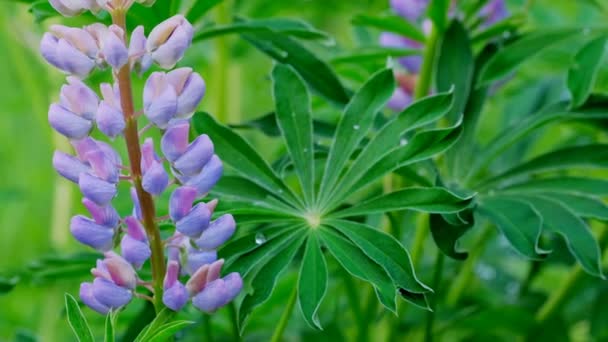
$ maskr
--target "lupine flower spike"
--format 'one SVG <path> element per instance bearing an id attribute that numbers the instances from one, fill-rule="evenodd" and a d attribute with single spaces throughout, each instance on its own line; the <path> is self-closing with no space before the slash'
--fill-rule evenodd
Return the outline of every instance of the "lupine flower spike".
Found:
<path id="1" fill-rule="evenodd" d="M 87 306 L 102 314 L 126 306 L 134 297 L 151 298 L 137 292 L 140 285 L 152 291 L 154 303 L 179 311 L 190 301 L 202 311 L 213 312 L 236 297 L 241 290 L 243 282 L 238 272 L 220 276 L 224 261 L 217 258 L 217 249 L 234 234 L 236 227 L 235 219 L 229 213 L 213 219 L 218 200 L 202 201 L 222 175 L 222 162 L 214 152 L 214 144 L 207 135 L 200 135 L 190 142 L 190 118 L 205 95 L 206 86 L 202 77 L 191 68 L 185 67 L 171 70 L 180 60 L 192 41 L 193 27 L 183 16 L 177 15 L 161 23 L 146 36 L 144 27 L 139 26 L 129 35 L 121 25 L 106 26 L 98 23 L 81 28 L 54 25 L 43 37 L 40 46 L 43 57 L 52 65 L 67 74 L 67 84 L 61 88 L 58 102 L 50 106 L 48 116 L 51 127 L 71 141 L 75 154 L 55 151 L 52 164 L 59 174 L 79 186 L 88 215 L 76 215 L 71 219 L 70 230 L 76 240 L 104 254 L 92 270 L 93 281 L 80 284 L 80 298 Z M 147 78 L 143 94 L 143 113 L 153 125 L 163 130 L 161 141 L 138 136 L 134 126 L 130 82 L 119 77 L 126 71 L 143 75 L 154 62 L 168 72 L 153 72 Z M 64 16 L 73 16 L 89 11 L 96 13 L 103 10 L 123 15 L 134 4 L 135 0 L 50 0 L 51 5 Z M 154 199 L 161 196 L 169 197 L 169 219 L 175 226 L 174 234 L 160 244 Z M 122 181 L 130 182 L 133 211 L 122 218 L 111 203 L 119 195 L 118 184 Z M 124 166 L 121 156 L 108 143 L 89 137 L 96 128 L 111 140 L 120 140 L 124 135 L 129 153 L 129 163 Z M 116 82 L 100 84 L 99 94 L 83 80 L 96 69 L 111 69 Z M 153 272 L 153 280 L 140 279 L 137 273 L 150 259 Z M 154 259 L 166 254 L 168 258 L 160 264 L 154 264 Z M 151 6 L 155 1 L 139 0 L 141 4 Z"/>

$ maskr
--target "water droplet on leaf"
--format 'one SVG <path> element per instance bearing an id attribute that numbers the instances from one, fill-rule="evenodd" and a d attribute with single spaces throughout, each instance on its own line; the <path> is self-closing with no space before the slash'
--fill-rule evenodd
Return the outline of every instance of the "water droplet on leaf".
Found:
<path id="1" fill-rule="evenodd" d="M 263 233 L 257 233 L 255 236 L 255 242 L 257 245 L 261 245 L 265 243 L 266 242 L 266 238 Z"/>
<path id="2" fill-rule="evenodd" d="M 403 137 L 400 141 L 400 146 L 404 146 L 408 144 L 408 140 L 404 138 Z"/>
<path id="3" fill-rule="evenodd" d="M 359 130 L 360 128 L 360 126 L 358 125 L 354 125 L 353 128 L 355 130 Z"/>

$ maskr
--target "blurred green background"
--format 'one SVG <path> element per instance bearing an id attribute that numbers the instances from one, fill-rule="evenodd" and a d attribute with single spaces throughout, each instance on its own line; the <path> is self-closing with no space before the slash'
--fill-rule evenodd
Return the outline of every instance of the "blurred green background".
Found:
<path id="1" fill-rule="evenodd" d="M 70 217 L 83 209 L 77 187 L 57 177 L 51 166 L 53 149 L 70 150 L 67 140 L 51 131 L 46 119 L 48 105 L 56 100 L 64 77 L 44 63 L 38 55 L 38 42 L 46 26 L 58 21 L 52 19 L 37 25 L 26 4 L 0 0 L 0 163 L 0 273 L 21 269 L 40 257 L 51 254 L 65 255 L 86 250 L 71 238 L 68 227 Z M 193 66 L 207 80 L 208 88 L 202 108 L 216 114 L 224 122 L 236 123 L 265 114 L 273 108 L 268 77 L 273 62 L 235 36 L 199 42 L 190 50 L 183 64 Z M 335 37 L 336 45 L 311 47 L 326 59 L 360 45 L 374 45 L 378 31 L 355 29 L 350 23 L 353 16 L 362 13 L 378 13 L 388 9 L 388 0 L 294 0 L 290 1 L 260 0 L 237 1 L 228 0 L 208 14 L 208 21 L 228 22 L 232 13 L 254 18 L 273 17 L 299 17 Z M 71 338 L 62 310 L 64 292 L 77 293 L 79 278 L 62 278 L 55 281 L 50 277 L 41 284 L 19 284 L 13 292 L 0 296 L 0 341 L 37 337 L 42 341 L 63 341 Z M 544 54 L 518 73 L 513 82 L 495 95 L 482 123 L 482 139 L 493 136 L 500 127 L 518 115 L 517 110 L 503 110 L 519 98 L 521 91 L 554 81 L 560 85 L 543 94 L 558 98 L 563 88 L 565 74 L 560 61 L 570 56 L 571 51 L 552 51 L 550 55 Z M 529 3 L 530 25 L 540 27 L 602 24 L 606 17 L 577 0 L 538 0 Z M 567 128 L 552 133 L 568 138 L 577 134 Z M 509 1 L 509 8 L 514 11 L 521 10 L 524 1 Z M 257 133 L 250 137 L 261 146 L 264 138 Z M 120 212 L 130 211 L 127 202 L 118 203 Z M 606 88 L 607 78 L 602 76 L 599 87 Z M 265 147 L 263 153 L 276 153 L 274 149 Z M 541 96 L 540 93 L 528 92 L 528 97 Z M 554 278 L 558 279 L 561 274 L 558 269 Z M 513 267 L 517 268 L 523 265 L 515 263 Z M 552 284 L 545 284 L 551 290 Z"/>

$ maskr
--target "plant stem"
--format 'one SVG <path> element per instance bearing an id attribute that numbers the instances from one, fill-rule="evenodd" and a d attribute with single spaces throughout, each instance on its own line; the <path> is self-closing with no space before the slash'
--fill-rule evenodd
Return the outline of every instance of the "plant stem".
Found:
<path id="1" fill-rule="evenodd" d="M 238 323 L 238 318 L 237 314 L 236 305 L 232 302 L 231 302 L 228 307 L 229 311 L 230 319 L 232 323 L 233 332 L 234 336 L 234 341 L 240 341 L 242 340 L 240 334 Z"/>
<path id="2" fill-rule="evenodd" d="M 434 324 L 437 305 L 437 294 L 440 293 L 439 288 L 442 276 L 443 271 L 444 259 L 444 254 L 438 249 L 434 270 L 432 286 L 436 293 L 431 297 L 429 305 L 431 310 L 427 314 L 426 324 L 425 329 L 425 341 L 429 342 L 433 341 L 433 328 Z"/>
<path id="3" fill-rule="evenodd" d="M 152 253 L 151 258 L 152 273 L 154 292 L 154 305 L 157 313 L 164 308 L 162 301 L 162 285 L 165 272 L 164 252 L 159 230 L 156 221 L 156 215 L 155 204 L 152 196 L 143 189 L 142 184 L 141 155 L 141 149 L 138 132 L 137 122 L 134 109 L 130 67 L 128 63 L 121 68 L 116 76 L 120 91 L 120 98 L 126 124 L 124 133 L 130 164 L 132 181 L 137 193 L 140 204 L 143 224 L 149 241 Z M 112 13 L 113 23 L 119 26 L 126 32 L 126 11 L 122 10 L 117 10 Z"/>
<path id="4" fill-rule="evenodd" d="M 290 318 L 297 299 L 298 288 L 295 284 L 293 290 L 287 303 L 285 309 L 275 330 L 271 338 L 271 342 L 277 342 L 281 341 L 282 336 Z"/>
<path id="5" fill-rule="evenodd" d="M 205 330 L 204 335 L 205 333 L 205 341 L 210 342 L 214 341 L 213 340 L 212 328 L 211 323 L 211 316 L 207 314 L 203 314 L 202 319 L 203 329 Z"/>
<path id="6" fill-rule="evenodd" d="M 451 307 L 457 304 L 463 292 L 468 288 L 474 273 L 474 267 L 484 250 L 487 242 L 493 235 L 493 230 L 488 226 L 482 228 L 482 233 L 475 242 L 467 258 L 464 262 L 457 277 L 453 282 L 448 292 L 446 301 L 447 305 Z"/>
<path id="7" fill-rule="evenodd" d="M 437 47 L 438 45 L 438 33 L 435 25 L 431 25 L 430 33 L 426 42 L 423 57 L 423 62 L 419 76 L 417 81 L 414 93 L 414 99 L 416 100 L 425 97 L 429 92 L 435 64 Z"/>
<path id="8" fill-rule="evenodd" d="M 213 88 L 216 93 L 214 97 L 215 103 L 214 114 L 218 121 L 225 124 L 231 121 L 228 105 L 229 83 L 228 61 L 230 52 L 229 45 L 230 37 L 224 35 L 215 40 L 215 61 L 212 75 Z M 225 0 L 217 6 L 216 13 L 216 20 L 218 24 L 229 24 L 231 20 L 232 0 Z"/>

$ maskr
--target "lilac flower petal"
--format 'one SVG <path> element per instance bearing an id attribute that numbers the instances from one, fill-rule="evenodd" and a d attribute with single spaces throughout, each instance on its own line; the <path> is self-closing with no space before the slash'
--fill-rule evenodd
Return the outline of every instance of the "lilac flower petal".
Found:
<path id="1" fill-rule="evenodd" d="M 201 172 L 197 175 L 189 179 L 185 184 L 196 188 L 198 195 L 203 195 L 208 193 L 221 177 L 223 172 L 223 166 L 221 161 L 217 155 L 213 155 L 209 162 L 205 166 Z"/>
<path id="2" fill-rule="evenodd" d="M 221 271 L 222 268 L 224 264 L 224 259 L 220 259 L 210 264 L 209 269 L 207 275 L 207 283 L 209 283 L 219 278 Z"/>
<path id="3" fill-rule="evenodd" d="M 190 296 L 193 296 L 200 292 L 207 284 L 208 275 L 209 269 L 211 265 L 203 265 L 196 270 L 188 280 L 185 286 L 189 292 Z"/>
<path id="4" fill-rule="evenodd" d="M 137 269 L 141 268 L 144 262 L 150 258 L 151 254 L 151 250 L 148 243 L 138 240 L 134 238 L 129 235 L 124 235 L 120 243 L 121 251 L 122 256 Z"/>
<path id="5" fill-rule="evenodd" d="M 194 237 L 199 237 L 202 231 L 208 227 L 210 218 L 210 213 L 207 207 L 204 203 L 199 203 L 193 207 L 191 211 L 184 217 L 180 220 L 176 222 L 176 229 L 181 233 L 187 236 Z"/>
<path id="6" fill-rule="evenodd" d="M 400 112 L 402 111 L 410 105 L 412 101 L 411 95 L 406 93 L 402 88 L 396 88 L 387 105 L 390 108 L 395 111 Z"/>
<path id="7" fill-rule="evenodd" d="M 192 176 L 200 172 L 203 168 L 210 160 L 214 152 L 214 145 L 207 135 L 203 134 L 195 139 L 188 148 L 174 163 L 174 167 L 182 174 L 188 176 Z"/>
<path id="8" fill-rule="evenodd" d="M 85 158 L 90 164 L 93 170 L 94 175 L 110 183 L 116 183 L 119 178 L 119 171 L 111 159 L 100 149 L 95 149 L 97 150 L 92 150 L 86 153 Z"/>
<path id="9" fill-rule="evenodd" d="M 138 219 L 133 216 L 129 216 L 124 219 L 125 223 L 127 226 L 127 234 L 133 238 L 139 241 L 143 242 L 147 241 L 147 238 L 145 230 L 141 223 Z"/>
<path id="10" fill-rule="evenodd" d="M 174 162 L 180 156 L 185 153 L 188 148 L 189 131 L 190 127 L 188 122 L 184 122 L 182 123 L 176 124 L 169 127 L 163 136 L 161 140 L 161 149 L 164 155 L 170 162 Z"/>
<path id="11" fill-rule="evenodd" d="M 105 61 L 116 70 L 120 69 L 123 66 L 128 62 L 128 50 L 126 46 L 124 41 L 120 38 L 119 34 L 125 35 L 118 26 L 112 25 L 104 36 L 101 53 L 105 56 Z"/>
<path id="12" fill-rule="evenodd" d="M 177 107 L 177 95 L 173 87 L 168 84 L 165 79 L 165 74 L 156 72 L 152 74 L 148 79 L 144 88 L 144 113 L 148 119 L 161 128 L 166 128 L 170 120 L 176 115 Z"/>
<path id="13" fill-rule="evenodd" d="M 175 189 L 171 195 L 169 203 L 169 212 L 170 216 L 173 221 L 178 221 L 188 214 L 192 208 L 193 203 L 197 196 L 197 192 L 195 188 L 187 186 L 182 186 Z"/>
<path id="14" fill-rule="evenodd" d="M 48 118 L 50 124 L 56 131 L 70 139 L 80 139 L 86 137 L 92 129 L 92 122 L 76 114 L 57 104 L 52 104 L 49 109 Z"/>
<path id="15" fill-rule="evenodd" d="M 60 94 L 60 105 L 74 113 L 79 115 L 88 120 L 94 120 L 98 107 L 99 99 L 96 93 L 77 78 L 73 76 L 69 76 L 67 79 L 69 84 L 62 86 Z"/>
<path id="16" fill-rule="evenodd" d="M 135 28 L 131 34 L 129 50 L 128 51 L 132 70 L 136 71 L 140 75 L 147 71 L 151 65 L 152 61 L 149 55 L 146 50 L 146 42 L 147 40 L 144 33 L 144 27 L 140 25 Z"/>
<path id="17" fill-rule="evenodd" d="M 119 223 L 120 217 L 118 213 L 115 208 L 110 205 L 102 206 L 97 205 L 92 201 L 87 198 L 83 198 L 82 203 L 87 209 L 91 215 L 93 219 L 97 224 L 110 228 L 116 228 Z"/>
<path id="18" fill-rule="evenodd" d="M 110 145 L 105 142 L 101 141 L 95 141 L 96 144 L 98 148 L 102 150 L 106 155 L 106 157 L 110 159 L 118 169 L 122 164 L 122 161 L 120 156 L 117 151 L 113 149 Z"/>
<path id="19" fill-rule="evenodd" d="M 153 138 L 146 138 L 144 142 L 141 147 L 141 168 L 144 173 L 152 166 L 152 164 L 158 161 L 158 159 L 154 150 Z"/>
<path id="20" fill-rule="evenodd" d="M 58 56 L 60 60 L 61 69 L 69 73 L 82 77 L 87 76 L 95 66 L 95 62 L 85 54 L 70 44 L 64 39 L 59 39 L 56 50 L 62 52 Z"/>
<path id="21" fill-rule="evenodd" d="M 203 250 L 212 250 L 217 248 L 227 241 L 234 233 L 236 228 L 236 224 L 231 214 L 225 214 L 220 217 L 211 223 L 207 229 L 201 234 L 200 238 L 196 240 L 196 245 Z"/>
<path id="22" fill-rule="evenodd" d="M 429 0 L 390 0 L 391 7 L 397 14 L 401 16 L 405 19 L 411 21 L 415 21 L 419 19 L 426 9 L 428 5 Z"/>
<path id="23" fill-rule="evenodd" d="M 158 162 L 154 162 L 150 168 L 144 173 L 142 180 L 142 185 L 145 191 L 153 195 L 158 195 L 162 194 L 167 187 L 169 183 L 169 177 L 162 164 Z"/>
<path id="24" fill-rule="evenodd" d="M 167 74 L 168 81 L 175 89 L 178 96 L 177 116 L 181 118 L 188 118 L 192 112 L 193 113 L 204 96 L 206 88 L 205 82 L 198 73 L 192 72 L 192 68 L 180 68 L 172 71 Z"/>
<path id="25" fill-rule="evenodd" d="M 186 304 L 189 298 L 189 294 L 185 286 L 179 282 L 175 282 L 175 284 L 163 292 L 163 302 L 166 306 L 172 310 L 177 311 L 181 310 Z"/>
<path id="26" fill-rule="evenodd" d="M 186 269 L 187 274 L 191 275 L 195 273 L 199 268 L 205 265 L 209 265 L 217 260 L 217 251 L 214 250 L 210 251 L 203 251 L 189 250 L 187 254 L 187 260 L 185 269 Z"/>
<path id="27" fill-rule="evenodd" d="M 84 304 L 101 314 L 107 314 L 110 310 L 110 308 L 102 304 L 94 297 L 93 292 L 93 283 L 84 282 L 80 286 L 80 290 L 79 292 L 80 298 Z"/>
<path id="28" fill-rule="evenodd" d="M 480 13 L 485 19 L 483 25 L 487 27 L 507 17 L 509 13 L 504 0 L 491 0 L 481 9 Z"/>
<path id="29" fill-rule="evenodd" d="M 105 253 L 106 258 L 102 261 L 110 275 L 113 282 L 118 285 L 130 289 L 134 289 L 136 285 L 137 281 L 137 276 L 135 271 L 129 262 L 119 255 L 114 252 L 110 251 Z"/>
<path id="30" fill-rule="evenodd" d="M 223 279 L 218 279 L 210 283 L 198 294 L 193 299 L 193 303 L 199 310 L 210 313 L 225 305 L 235 298 L 240 293 L 243 284 L 240 276 L 236 273 L 231 273 Z"/>
<path id="31" fill-rule="evenodd" d="M 50 33 L 48 32 L 44 34 L 40 43 L 40 52 L 47 62 L 57 68 L 61 68 L 61 62 L 60 58 L 57 54 L 58 39 Z"/>
<path id="32" fill-rule="evenodd" d="M 147 50 L 151 53 L 152 59 L 165 69 L 170 69 L 181 59 L 185 52 L 192 42 L 193 32 L 192 25 L 181 15 L 176 15 L 166 20 L 155 27 L 149 34 L 147 44 Z"/>
<path id="33" fill-rule="evenodd" d="M 132 298 L 132 294 L 129 290 L 115 284 L 105 279 L 101 278 L 96 278 L 93 283 L 92 289 L 92 293 L 94 297 L 99 303 L 112 309 L 119 308 L 129 303 Z"/>
<path id="34" fill-rule="evenodd" d="M 88 173 L 84 173 L 80 175 L 79 181 L 79 185 L 82 192 L 84 196 L 88 198 L 97 204 L 102 206 L 107 204 L 116 196 L 117 192 L 116 185 L 99 178 Z"/>
<path id="35" fill-rule="evenodd" d="M 111 138 L 113 138 L 121 134 L 124 130 L 126 126 L 123 114 L 121 111 L 105 102 L 106 101 L 101 101 L 98 110 L 96 119 L 98 128 L 106 135 Z"/>
<path id="36" fill-rule="evenodd" d="M 111 249 L 114 235 L 114 229 L 103 226 L 88 218 L 78 214 L 71 219 L 70 230 L 72 234 L 78 241 L 95 249 L 102 251 L 106 251 Z"/>
<path id="37" fill-rule="evenodd" d="M 75 157 L 67 154 L 60 151 L 55 151 L 52 159 L 53 166 L 58 173 L 65 178 L 77 184 L 80 174 L 90 171 L 90 168 L 85 164 Z"/>
<path id="38" fill-rule="evenodd" d="M 137 219 L 142 220 L 142 215 L 140 202 L 137 193 L 136 189 L 132 187 L 130 190 L 131 198 L 133 202 L 134 206 L 133 210 L 133 214 Z"/>

